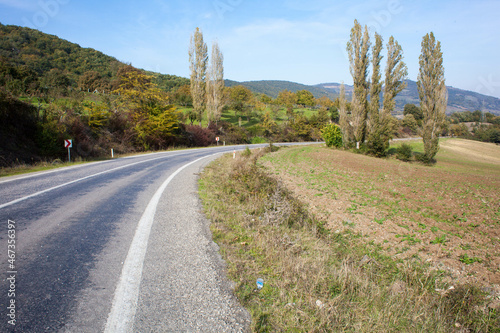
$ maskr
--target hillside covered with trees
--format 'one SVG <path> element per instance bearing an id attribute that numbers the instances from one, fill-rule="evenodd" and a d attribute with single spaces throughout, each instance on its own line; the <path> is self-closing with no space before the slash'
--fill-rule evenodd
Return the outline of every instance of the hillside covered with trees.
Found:
<path id="1" fill-rule="evenodd" d="M 29 28 L 14 26 L 8 26 L 0 24 L 0 85 L 17 95 L 62 95 L 67 96 L 73 90 L 79 90 L 108 92 L 117 88 L 118 80 L 118 70 L 125 65 L 116 59 L 91 48 L 83 48 L 76 44 Z M 164 75 L 150 72 L 158 86 L 165 91 L 170 91 L 175 88 L 189 83 L 188 79 L 170 75 Z"/>
<path id="2" fill-rule="evenodd" d="M 317 98 L 325 96 L 333 100 L 339 97 L 341 84 L 335 82 L 318 84 L 313 86 L 300 84 L 294 82 L 273 80 L 251 81 L 240 82 L 230 80 L 226 80 L 226 86 L 230 86 L 242 85 L 248 88 L 254 93 L 258 93 L 265 94 L 275 99 L 279 92 L 286 89 L 295 92 L 299 90 L 308 90 Z M 481 110 L 500 116 L 500 99 L 495 97 L 489 96 L 474 92 L 453 87 L 447 85 L 448 95 L 447 114 L 451 114 L 458 111 Z M 410 104 L 419 105 L 419 100 L 417 86 L 417 82 L 412 80 L 405 80 L 406 86 L 398 95 L 395 99 L 396 103 L 395 110 L 397 114 L 401 114 L 405 105 Z M 348 97 L 352 96 L 353 86 L 345 84 L 345 92 Z"/>

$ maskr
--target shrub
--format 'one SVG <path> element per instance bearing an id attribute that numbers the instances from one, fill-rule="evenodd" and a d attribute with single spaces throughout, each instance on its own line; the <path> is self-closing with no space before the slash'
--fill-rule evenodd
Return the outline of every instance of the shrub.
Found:
<path id="1" fill-rule="evenodd" d="M 252 155 L 252 153 L 248 146 L 246 148 L 241 154 L 243 157 L 248 157 Z"/>
<path id="2" fill-rule="evenodd" d="M 203 128 L 197 125 L 187 125 L 186 128 L 187 135 L 191 146 L 200 147 L 205 147 L 210 145 L 215 142 L 215 134 L 211 130 L 207 128 Z"/>
<path id="3" fill-rule="evenodd" d="M 232 124 L 228 122 L 219 122 L 218 126 L 221 138 L 221 141 L 225 141 L 228 144 L 242 144 L 249 143 L 248 134 L 244 128 Z"/>
<path id="4" fill-rule="evenodd" d="M 411 145 L 404 143 L 399 147 L 397 149 L 397 158 L 404 161 L 408 161 L 412 159 L 412 156 L 413 154 Z"/>
<path id="5" fill-rule="evenodd" d="M 252 144 L 260 144 L 265 143 L 268 141 L 264 138 L 259 136 L 256 136 L 252 138 L 251 141 Z"/>
<path id="6" fill-rule="evenodd" d="M 325 141 L 327 146 L 330 147 L 341 147 L 343 143 L 342 138 L 342 134 L 339 126 L 335 124 L 329 124 L 322 129 L 322 136 Z"/>

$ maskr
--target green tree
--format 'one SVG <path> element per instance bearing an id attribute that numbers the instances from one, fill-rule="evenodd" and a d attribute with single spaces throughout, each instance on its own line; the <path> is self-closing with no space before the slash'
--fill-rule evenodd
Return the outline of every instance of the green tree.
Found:
<path id="1" fill-rule="evenodd" d="M 480 110 L 476 110 L 472 112 L 473 121 L 472 119 L 472 121 L 477 122 L 481 122 L 482 120 L 482 112 Z"/>
<path id="2" fill-rule="evenodd" d="M 292 92 L 289 90 L 285 89 L 285 90 L 280 91 L 277 97 L 277 101 L 279 104 L 288 108 L 293 108 L 294 105 L 297 104 L 297 94 Z"/>
<path id="3" fill-rule="evenodd" d="M 414 118 L 418 125 L 419 126 L 421 126 L 422 125 L 423 115 L 421 108 L 413 104 L 406 104 L 404 107 L 403 115 L 405 115 L 405 116 L 409 114 L 413 115 Z"/>
<path id="4" fill-rule="evenodd" d="M 228 88 L 229 92 L 229 97 L 231 108 L 235 110 L 235 115 L 237 114 L 242 115 L 246 113 L 245 111 L 248 107 L 248 105 L 253 97 L 253 93 L 246 87 L 242 85 L 238 85 L 233 87 Z"/>
<path id="5" fill-rule="evenodd" d="M 342 136 L 342 132 L 339 126 L 335 124 L 330 124 L 326 126 L 321 130 L 322 137 L 325 141 L 326 145 L 329 147 L 338 147 L 336 148 L 342 147 L 343 143 Z"/>
<path id="6" fill-rule="evenodd" d="M 406 127 L 412 131 L 412 133 L 416 133 L 418 129 L 418 124 L 416 120 L 413 115 L 414 114 L 408 113 L 410 114 L 406 114 L 403 119 L 402 124 L 403 127 Z"/>
<path id="7" fill-rule="evenodd" d="M 260 99 L 262 103 L 266 104 L 266 106 L 272 103 L 273 102 L 272 98 L 265 94 L 262 94 Z"/>
<path id="8" fill-rule="evenodd" d="M 301 90 L 296 92 L 297 104 L 302 105 L 305 107 L 308 106 L 313 106 L 314 104 L 314 96 L 310 91 L 306 90 Z"/>
<path id="9" fill-rule="evenodd" d="M 87 122 L 88 126 L 95 131 L 107 125 L 108 125 L 110 114 L 109 110 L 105 104 L 99 104 L 94 102 L 88 101 L 83 101 L 82 104 L 85 115 L 86 113 Z"/>
<path id="10" fill-rule="evenodd" d="M 207 47 L 203 40 L 203 35 L 199 28 L 197 27 L 194 33 L 191 37 L 189 52 L 190 71 L 191 71 L 190 79 L 191 91 L 193 102 L 193 106 L 194 110 L 197 115 L 201 127 L 201 123 L 206 104 L 206 74 L 208 58 Z"/>
<path id="11" fill-rule="evenodd" d="M 54 95 L 59 95 L 66 96 L 68 91 L 68 87 L 70 87 L 72 82 L 67 72 L 64 71 L 57 68 L 53 68 L 48 72 L 42 80 L 43 84 L 48 87 L 50 92 Z"/>
<path id="12" fill-rule="evenodd" d="M 291 122 L 291 127 L 295 132 L 302 140 L 306 140 L 309 139 L 311 131 L 311 127 L 307 119 L 307 118 L 302 115 L 297 115 Z"/>
<path id="13" fill-rule="evenodd" d="M 359 23 L 355 19 L 354 26 L 351 30 L 350 39 L 347 45 L 347 50 L 349 58 L 350 68 L 350 72 L 353 78 L 353 83 L 354 87 L 351 105 L 352 111 L 352 124 L 354 137 L 355 141 L 362 143 L 365 141 L 366 135 L 368 112 L 368 106 L 367 97 L 369 84 L 367 80 L 368 74 L 370 42 L 368 29 L 366 25 L 364 31 Z"/>
<path id="14" fill-rule="evenodd" d="M 153 148 L 165 148 L 169 138 L 174 136 L 174 132 L 178 127 L 178 115 L 174 106 L 168 103 L 168 97 L 166 93 L 158 88 L 152 81 L 152 76 L 149 76 L 138 70 L 132 70 L 126 72 L 120 79 L 121 83 L 118 89 L 114 91 L 120 95 L 121 107 L 129 113 L 133 128 L 136 142 L 146 150 Z"/>
<path id="15" fill-rule="evenodd" d="M 109 89 L 109 81 L 102 77 L 99 72 L 92 70 L 94 71 L 88 71 L 81 75 L 78 81 L 78 87 L 83 90 L 92 92 L 96 90 L 96 89 L 101 90 L 105 90 Z"/>
<path id="16" fill-rule="evenodd" d="M 179 87 L 172 93 L 173 99 L 173 101 L 179 105 L 183 106 L 187 106 L 192 105 L 192 98 L 189 84 L 185 85 L 183 85 Z"/>
<path id="17" fill-rule="evenodd" d="M 263 116 L 262 122 L 262 126 L 264 129 L 265 133 L 263 133 L 267 136 L 270 136 L 274 134 L 278 131 L 278 127 L 276 121 L 274 120 L 270 111 L 267 111 Z"/>
<path id="18" fill-rule="evenodd" d="M 435 39 L 434 34 L 431 32 L 424 36 L 422 42 L 422 52 L 419 58 L 419 71 L 417 85 L 419 93 L 420 103 L 423 115 L 423 131 L 424 153 L 424 160 L 428 162 L 432 160 L 439 150 L 439 136 L 444 119 L 447 102 L 447 92 L 445 84 L 443 60 L 441 49 L 441 43 Z"/>
<path id="19" fill-rule="evenodd" d="M 335 103 L 329 98 L 325 96 L 321 96 L 323 97 L 318 98 L 315 100 L 315 104 L 328 109 L 334 107 L 335 107 Z"/>
<path id="20" fill-rule="evenodd" d="M 297 104 L 297 95 L 294 93 L 288 90 L 282 90 L 284 91 L 280 91 L 277 97 L 277 103 L 282 106 L 286 107 L 286 111 L 288 118 L 288 120 L 292 120 L 294 116 L 293 109 L 294 105 Z"/>

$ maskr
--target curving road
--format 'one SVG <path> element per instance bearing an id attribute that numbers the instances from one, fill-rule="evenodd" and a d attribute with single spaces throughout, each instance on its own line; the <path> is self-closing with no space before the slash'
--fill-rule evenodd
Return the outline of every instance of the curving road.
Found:
<path id="1" fill-rule="evenodd" d="M 169 331 L 238 332 L 247 331 L 250 323 L 249 315 L 232 295 L 232 288 L 223 271 L 224 264 L 213 241 L 197 195 L 197 175 L 207 163 L 224 153 L 242 149 L 247 146 L 221 147 L 157 153 L 88 164 L 21 176 L 5 178 L 0 181 L 0 332 L 159 332 Z M 265 145 L 249 145 L 253 148 Z"/>

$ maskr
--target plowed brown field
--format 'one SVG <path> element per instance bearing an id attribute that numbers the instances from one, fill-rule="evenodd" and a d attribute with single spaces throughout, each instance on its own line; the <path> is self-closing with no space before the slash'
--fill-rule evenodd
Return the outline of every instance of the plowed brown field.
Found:
<path id="1" fill-rule="evenodd" d="M 390 255 L 400 259 L 415 258 L 431 263 L 435 268 L 448 272 L 450 283 L 477 283 L 500 293 L 500 146 L 465 140 L 449 139 L 440 141 L 441 149 L 436 158 L 438 162 L 433 166 L 427 166 L 417 163 L 402 162 L 393 158 L 379 159 L 349 152 L 314 146 L 283 149 L 275 153 L 266 155 L 261 162 L 292 191 L 297 198 L 308 205 L 318 218 L 326 220 L 330 229 L 335 232 L 347 230 L 362 234 L 367 242 L 378 244 Z M 420 148 L 422 143 L 414 142 L 415 150 Z"/>

